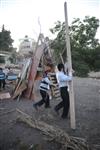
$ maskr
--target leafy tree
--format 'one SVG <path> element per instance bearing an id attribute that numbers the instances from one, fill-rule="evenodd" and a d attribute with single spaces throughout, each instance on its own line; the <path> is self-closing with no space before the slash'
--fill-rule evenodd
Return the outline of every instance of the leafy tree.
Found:
<path id="1" fill-rule="evenodd" d="M 11 32 L 6 30 L 5 29 L 3 24 L 2 29 L 2 31 L 0 33 L 0 51 L 7 51 L 11 52 L 13 49 L 12 42 L 13 44 L 13 38 L 12 40 L 10 33 L 11 35 Z"/>
<path id="2" fill-rule="evenodd" d="M 87 75 L 90 70 L 92 70 L 97 66 L 94 64 L 98 64 L 99 58 L 97 62 L 96 61 L 97 57 L 98 57 L 96 53 L 99 53 L 100 55 L 100 45 L 98 39 L 95 38 L 96 33 L 99 26 L 99 21 L 97 18 L 93 17 L 86 16 L 84 20 L 82 22 L 79 18 L 75 19 L 74 20 L 69 28 L 69 31 L 71 43 L 72 58 L 73 62 L 72 60 L 73 69 L 75 69 L 77 75 L 81 75 L 82 77 L 82 73 L 85 75 Z M 57 62 L 61 61 L 60 60 L 59 54 L 65 49 L 65 25 L 64 21 L 62 24 L 59 20 L 57 23 L 56 21 L 54 28 L 50 29 L 51 33 L 56 35 L 56 38 L 53 40 L 52 41 L 51 46 L 54 50 L 55 58 L 57 58 Z M 63 56 L 64 60 L 66 60 L 65 53 L 62 54 L 64 54 Z"/>
<path id="3" fill-rule="evenodd" d="M 93 51 L 92 55 L 93 61 L 93 70 L 98 71 L 100 71 L 100 46 L 99 46 Z"/>
<path id="4" fill-rule="evenodd" d="M 71 28 L 70 26 L 71 36 L 71 40 L 74 42 L 75 46 L 79 47 L 80 48 L 92 48 L 90 49 L 97 47 L 99 45 L 98 40 L 99 39 L 95 39 L 95 37 L 97 30 L 99 26 L 99 20 L 94 17 L 91 17 L 91 18 L 88 16 L 87 15 L 83 21 L 82 22 L 79 18 L 75 19 L 74 20 L 72 23 Z"/>

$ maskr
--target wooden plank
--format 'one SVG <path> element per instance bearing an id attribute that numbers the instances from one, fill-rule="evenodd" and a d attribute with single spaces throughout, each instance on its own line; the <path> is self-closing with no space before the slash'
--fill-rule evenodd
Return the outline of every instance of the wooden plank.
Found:
<path id="1" fill-rule="evenodd" d="M 56 78 L 54 77 L 48 77 L 51 79 L 56 80 Z"/>
<path id="2" fill-rule="evenodd" d="M 60 95 L 61 94 L 56 94 L 55 97 L 59 97 Z"/>
<path id="3" fill-rule="evenodd" d="M 71 71 L 72 69 L 72 63 L 70 45 L 69 31 L 68 27 L 68 23 L 67 8 L 67 2 L 65 2 L 64 5 L 65 21 L 65 25 L 66 35 L 66 43 L 67 57 L 68 67 L 69 67 L 68 71 Z M 70 103 L 70 116 L 71 120 L 70 121 L 72 130 L 73 129 L 77 128 L 76 127 L 75 118 L 75 110 L 74 97 L 73 82 L 72 80 L 69 84 L 69 89 Z M 71 73 L 72 75 L 72 72 Z"/>
<path id="4" fill-rule="evenodd" d="M 53 92 L 55 92 L 59 91 L 59 94 L 60 92 L 59 88 L 52 88 Z"/>
<path id="5" fill-rule="evenodd" d="M 59 93 L 60 95 L 60 91 L 59 90 L 55 90 L 54 92 L 53 90 L 54 94 L 58 94 Z"/>
<path id="6" fill-rule="evenodd" d="M 33 97 L 32 96 L 34 84 L 35 79 L 37 71 L 38 66 L 40 61 L 40 59 L 43 53 L 44 47 L 45 49 L 45 45 L 46 44 L 42 43 L 42 39 L 41 39 L 42 37 L 43 35 L 40 34 L 38 40 L 38 44 L 40 40 L 41 40 L 41 45 L 39 46 L 37 45 L 35 52 L 35 54 L 33 56 L 32 63 L 31 67 L 28 81 L 28 85 L 26 93 L 26 97 L 29 98 Z"/>
<path id="7" fill-rule="evenodd" d="M 57 90 L 53 92 L 56 94 L 61 93 L 59 92 L 61 91 Z"/>
<path id="8" fill-rule="evenodd" d="M 55 92 L 59 91 L 60 94 L 60 92 L 59 88 L 53 89 L 54 93 Z"/>
<path id="9" fill-rule="evenodd" d="M 64 65 L 64 61 L 62 56 L 61 53 L 59 54 L 62 62 Z"/>
<path id="10" fill-rule="evenodd" d="M 52 76 L 56 75 L 56 73 L 48 73 L 48 75 Z"/>
<path id="11" fill-rule="evenodd" d="M 29 70 L 30 60 L 30 58 L 24 65 L 23 69 L 22 67 L 22 71 L 20 77 L 20 78 L 17 83 L 14 90 L 13 95 L 15 95 L 15 94 L 21 85 L 23 81 L 24 82 L 23 80 L 26 80 L 28 78 L 26 77 L 28 73 L 27 70 Z"/>
<path id="12" fill-rule="evenodd" d="M 57 99 L 58 98 L 62 99 L 61 98 L 61 97 L 62 96 L 58 95 L 53 96 Z"/>
<path id="13" fill-rule="evenodd" d="M 61 97 L 57 97 L 59 98 L 56 98 L 56 101 L 61 101 Z"/>
<path id="14" fill-rule="evenodd" d="M 56 83 L 55 86 L 58 86 L 58 83 Z M 59 87 L 54 87 L 54 89 L 57 88 Z"/>
<path id="15" fill-rule="evenodd" d="M 7 99 L 11 98 L 10 93 L 6 92 L 8 93 L 0 93 L 0 100 Z"/>
<path id="16" fill-rule="evenodd" d="M 25 82 L 22 82 L 22 83 L 17 90 L 12 97 L 12 99 L 14 99 L 18 96 L 22 94 L 22 93 L 27 87 Z"/>

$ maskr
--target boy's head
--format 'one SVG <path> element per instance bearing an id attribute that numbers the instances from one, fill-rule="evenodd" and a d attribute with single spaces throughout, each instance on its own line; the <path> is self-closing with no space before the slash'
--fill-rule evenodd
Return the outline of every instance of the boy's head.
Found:
<path id="1" fill-rule="evenodd" d="M 47 77 L 47 72 L 46 70 L 43 74 L 43 77 Z"/>
<path id="2" fill-rule="evenodd" d="M 3 71 L 2 67 L 1 69 L 0 67 L 0 71 Z"/>
<path id="3" fill-rule="evenodd" d="M 59 71 L 62 71 L 62 68 L 64 72 L 64 66 L 61 62 L 60 65 L 59 63 L 57 67 Z"/>

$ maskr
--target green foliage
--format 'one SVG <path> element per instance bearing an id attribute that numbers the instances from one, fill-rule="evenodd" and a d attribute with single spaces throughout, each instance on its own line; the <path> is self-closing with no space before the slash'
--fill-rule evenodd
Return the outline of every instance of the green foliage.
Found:
<path id="1" fill-rule="evenodd" d="M 0 51 L 7 51 L 11 52 L 13 49 L 12 45 L 13 41 L 10 34 L 12 32 L 5 30 L 4 26 L 3 24 L 2 31 L 0 33 Z"/>
<path id="2" fill-rule="evenodd" d="M 54 50 L 55 59 L 57 62 L 57 64 L 60 60 L 60 52 L 62 55 L 62 53 L 65 48 L 65 44 L 66 46 L 65 41 L 65 23 L 62 23 L 59 21 L 55 23 L 55 27 L 52 29 L 49 30 L 54 34 L 57 34 L 56 38 L 51 42 L 51 48 L 55 49 Z"/>
<path id="3" fill-rule="evenodd" d="M 92 54 L 94 59 L 93 62 L 94 62 L 93 65 L 93 70 L 98 71 L 100 71 L 100 46 L 98 46 L 93 52 Z"/>
<path id="4" fill-rule="evenodd" d="M 4 56 L 0 56 L 0 63 L 5 63 L 5 61 Z"/>
<path id="5" fill-rule="evenodd" d="M 99 20 L 94 17 L 91 17 L 91 18 L 88 16 L 87 15 L 83 21 L 82 21 L 78 18 L 79 19 L 74 19 L 74 21 L 73 21 L 71 26 L 70 29 L 71 40 L 74 42 L 75 46 L 76 48 L 76 46 L 82 48 L 93 48 L 97 47 L 99 43 L 98 44 L 98 39 L 95 39 L 95 37 L 97 30 L 99 26 Z"/>
<path id="6" fill-rule="evenodd" d="M 94 70 L 96 71 L 100 71 L 100 60 L 95 60 L 94 65 Z"/>
<path id="7" fill-rule="evenodd" d="M 73 68 L 75 71 L 75 75 L 77 76 L 84 77 L 88 76 L 89 68 L 87 64 L 83 61 L 78 61 L 74 63 L 73 64 Z"/>
<path id="8" fill-rule="evenodd" d="M 99 21 L 97 18 L 93 17 L 86 16 L 84 20 L 82 21 L 78 18 L 73 20 L 73 21 L 70 27 L 69 28 L 69 32 L 71 44 L 72 58 L 72 62 L 73 68 L 78 76 L 86 76 L 90 70 L 98 70 L 100 69 L 99 65 L 100 55 L 100 45 L 98 39 L 95 38 L 96 33 L 99 26 Z M 50 29 L 51 32 L 56 35 L 56 37 L 51 43 L 51 48 L 55 49 L 54 50 L 54 54 L 57 61 L 57 63 L 61 61 L 60 59 L 60 55 L 61 53 L 65 62 L 66 60 L 65 52 L 64 54 L 63 51 L 65 48 L 65 23 L 61 23 L 59 20 L 57 23 L 56 21 L 54 28 Z"/>

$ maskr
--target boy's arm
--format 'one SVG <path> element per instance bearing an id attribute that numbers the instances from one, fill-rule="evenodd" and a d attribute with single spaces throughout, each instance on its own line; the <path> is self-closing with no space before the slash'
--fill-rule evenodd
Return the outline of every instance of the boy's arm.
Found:
<path id="1" fill-rule="evenodd" d="M 55 84 L 54 84 L 47 78 L 45 79 L 47 83 L 51 86 L 55 86 Z"/>
<path id="2" fill-rule="evenodd" d="M 4 79 L 6 79 L 6 75 L 7 74 L 3 73 Z"/>
<path id="3" fill-rule="evenodd" d="M 64 81 L 71 81 L 72 80 L 72 76 L 70 76 L 63 74 L 65 75 L 63 75 L 57 78 L 60 78 L 58 80 L 63 82 Z"/>

